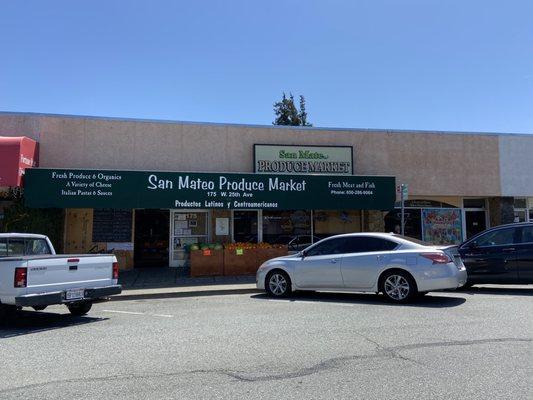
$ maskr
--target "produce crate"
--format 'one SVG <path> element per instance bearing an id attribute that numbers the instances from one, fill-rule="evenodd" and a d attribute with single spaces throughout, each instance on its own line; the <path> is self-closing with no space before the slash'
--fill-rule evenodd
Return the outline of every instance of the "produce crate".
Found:
<path id="1" fill-rule="evenodd" d="M 190 263 L 191 261 L 190 273 L 192 277 L 207 276 L 222 276 L 224 272 L 224 250 L 208 249 L 210 250 L 192 250 L 190 253 Z"/>
<path id="2" fill-rule="evenodd" d="M 254 265 L 254 269 L 249 272 L 255 274 L 260 265 L 265 262 L 273 258 L 288 255 L 288 246 L 281 246 L 283 247 L 261 248 L 256 248 L 256 257 L 257 259 Z"/>
<path id="3" fill-rule="evenodd" d="M 229 249 L 224 249 L 224 275 L 242 275 L 255 274 L 259 265 L 257 265 L 257 249 L 247 249 L 231 248 Z"/>

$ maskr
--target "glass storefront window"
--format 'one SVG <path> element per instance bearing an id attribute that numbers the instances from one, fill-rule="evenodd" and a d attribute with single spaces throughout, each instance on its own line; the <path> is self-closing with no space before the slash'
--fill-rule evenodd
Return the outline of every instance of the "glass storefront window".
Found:
<path id="1" fill-rule="evenodd" d="M 358 210 L 344 210 L 340 211 L 322 210 L 316 210 L 314 213 L 314 235 L 320 239 L 337 234 L 357 232 L 361 232 L 361 212 Z"/>
<path id="2" fill-rule="evenodd" d="M 515 209 L 514 212 L 514 222 L 525 222 L 526 220 L 526 210 L 519 210 Z"/>
<path id="3" fill-rule="evenodd" d="M 307 210 L 287 210 L 281 211 L 263 210 L 263 241 L 272 244 L 288 244 L 292 241 L 297 241 L 301 238 L 301 242 L 308 242 L 309 245 L 312 240 L 311 235 L 311 212 Z"/>
<path id="4" fill-rule="evenodd" d="M 234 211 L 233 218 L 233 238 L 235 242 L 254 243 L 258 243 L 258 211 L 251 210 L 253 211 Z"/>
<path id="5" fill-rule="evenodd" d="M 528 216 L 528 210 L 527 208 L 528 204 L 528 199 L 526 198 L 515 198 L 514 201 L 514 222 L 525 222 Z"/>
<path id="6" fill-rule="evenodd" d="M 208 241 L 208 211 L 187 212 L 175 211 L 172 216 L 172 224 L 171 228 L 172 238 L 172 248 L 170 265 L 174 267 L 188 267 L 190 259 L 190 246 L 194 244 L 205 243 Z"/>
<path id="7" fill-rule="evenodd" d="M 416 209 L 406 208 L 405 211 L 405 235 L 417 239 L 422 240 L 421 215 L 421 209 Z M 401 210 L 396 209 L 386 214 L 385 219 L 385 232 L 401 233 Z"/>
<path id="8" fill-rule="evenodd" d="M 524 209 L 527 208 L 527 199 L 525 198 L 515 198 L 514 201 L 514 208 L 520 209 Z"/>
<path id="9" fill-rule="evenodd" d="M 485 199 L 470 199 L 467 198 L 463 199 L 464 208 L 473 208 L 484 209 L 485 207 Z"/>

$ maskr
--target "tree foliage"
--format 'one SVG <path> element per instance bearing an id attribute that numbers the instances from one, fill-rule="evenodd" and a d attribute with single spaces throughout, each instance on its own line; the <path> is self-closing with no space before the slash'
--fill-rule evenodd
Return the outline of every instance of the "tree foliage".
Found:
<path id="1" fill-rule="evenodd" d="M 299 110 L 296 106 L 291 92 L 288 98 L 284 92 L 282 98 L 282 99 L 274 104 L 274 112 L 276 116 L 273 125 L 305 126 L 312 126 L 307 119 L 306 104 L 304 96 L 300 95 L 299 98 Z"/>
<path id="2" fill-rule="evenodd" d="M 3 227 L 0 231 L 10 232 L 43 234 L 48 236 L 57 250 L 62 248 L 63 216 L 63 210 L 54 208 L 43 209 L 29 208 L 24 205 L 24 198 L 20 194 L 13 197 L 13 203 L 8 207 L 4 211 Z"/>

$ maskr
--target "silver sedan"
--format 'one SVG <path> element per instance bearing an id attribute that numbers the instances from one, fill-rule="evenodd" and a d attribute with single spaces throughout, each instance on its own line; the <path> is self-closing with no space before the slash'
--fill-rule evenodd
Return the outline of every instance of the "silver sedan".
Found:
<path id="1" fill-rule="evenodd" d="M 389 299 L 396 302 L 404 302 L 417 295 L 421 295 L 433 290 L 454 289 L 465 284 L 467 279 L 466 270 L 458 254 L 443 247 L 425 245 L 420 241 L 394 234 L 378 233 L 354 233 L 334 236 L 322 240 L 296 254 L 268 260 L 258 269 L 256 277 L 257 287 L 276 297 L 288 296 L 292 291 L 301 290 L 350 292 L 381 292 Z"/>

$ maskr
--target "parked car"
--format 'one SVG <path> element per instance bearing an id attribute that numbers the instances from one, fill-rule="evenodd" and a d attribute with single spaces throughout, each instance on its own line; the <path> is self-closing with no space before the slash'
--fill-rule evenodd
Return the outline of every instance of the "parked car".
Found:
<path id="1" fill-rule="evenodd" d="M 466 286 L 470 286 L 474 284 L 533 284 L 533 223 L 515 223 L 513 224 L 503 225 L 483 231 L 460 245 L 458 251 L 467 269 L 468 279 Z"/>
<path id="2" fill-rule="evenodd" d="M 288 296 L 292 291 L 301 290 L 355 292 L 381 292 L 392 301 L 403 302 L 419 294 L 424 294 L 429 291 L 445 289 L 454 289 L 464 284 L 467 279 L 466 270 L 458 254 L 452 252 L 446 248 L 426 245 L 420 241 L 394 234 L 380 233 L 353 233 L 333 236 L 322 240 L 296 254 L 272 259 L 261 265 L 257 272 L 256 279 L 257 287 L 275 297 Z"/>
<path id="3" fill-rule="evenodd" d="M 48 305 L 59 304 L 64 304 L 73 315 L 85 315 L 91 308 L 93 302 L 121 292 L 121 287 L 118 283 L 118 264 L 115 255 L 56 255 L 53 245 L 45 235 L 8 233 L 0 235 L 0 317 L 10 312 L 23 307 L 32 307 L 36 310 L 44 310 Z"/>

